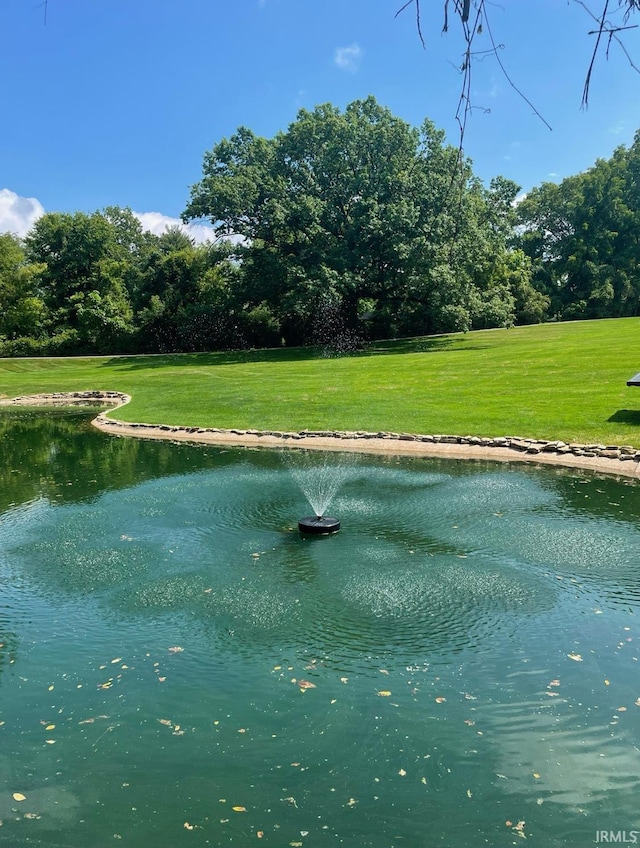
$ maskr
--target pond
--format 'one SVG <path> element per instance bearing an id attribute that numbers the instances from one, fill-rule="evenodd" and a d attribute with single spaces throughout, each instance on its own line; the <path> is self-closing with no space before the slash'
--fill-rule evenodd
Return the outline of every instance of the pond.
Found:
<path id="1" fill-rule="evenodd" d="M 277 451 L 237 450 L 116 438 L 91 429 L 88 410 L 4 411 L 0 417 L 0 846 L 175 848 L 179 846 L 444 846 L 513 845 L 526 838 L 546 848 L 591 846 L 602 831 L 640 831 L 640 684 L 638 616 L 640 609 L 640 490 L 638 483 L 567 470 L 492 463 L 351 456 L 331 509 L 343 527 L 332 537 L 305 540 L 297 531 L 297 519 L 310 512 L 288 461 Z"/>

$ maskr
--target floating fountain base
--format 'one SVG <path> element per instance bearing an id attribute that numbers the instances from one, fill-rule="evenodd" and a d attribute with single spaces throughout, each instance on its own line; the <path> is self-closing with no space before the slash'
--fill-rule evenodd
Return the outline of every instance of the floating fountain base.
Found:
<path id="1" fill-rule="evenodd" d="M 340 523 L 336 518 L 325 516 L 312 516 L 301 519 L 298 523 L 298 528 L 301 533 L 308 535 L 325 535 L 332 534 L 340 530 Z"/>

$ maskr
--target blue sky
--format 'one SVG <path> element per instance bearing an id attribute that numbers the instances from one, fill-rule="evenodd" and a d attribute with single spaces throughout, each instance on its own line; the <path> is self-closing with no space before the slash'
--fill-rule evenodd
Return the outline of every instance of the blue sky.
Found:
<path id="1" fill-rule="evenodd" d="M 0 86 L 5 129 L 0 134 L 0 230 L 23 232 L 41 211 L 92 211 L 108 205 L 130 206 L 150 228 L 161 229 L 184 210 L 191 185 L 200 178 L 203 152 L 242 125 L 268 137 L 294 122 L 298 110 L 328 101 L 340 107 L 371 94 L 398 116 L 417 126 L 428 116 L 457 144 L 456 109 L 460 92 L 463 43 L 454 19 L 448 34 L 441 34 L 443 0 L 422 0 L 426 50 L 420 45 L 411 8 L 394 18 L 403 0 L 48 0 L 46 11 L 42 0 L 3 0 L 0 9 Z M 489 5 L 491 29 L 510 77 L 552 127 L 551 132 L 512 88 L 492 56 L 473 62 L 472 111 L 465 138 L 465 151 L 484 182 L 498 173 L 517 181 L 525 191 L 545 180 L 557 180 L 590 167 L 597 157 L 608 157 L 619 144 L 629 145 L 640 122 L 640 78 L 616 45 L 595 66 L 589 110 L 580 110 L 582 87 L 594 44 L 593 21 L 576 0 L 519 0 Z M 640 68 L 640 29 L 624 33 L 626 48 Z M 477 49 L 489 48 L 485 27 Z M 585 0 L 598 13 L 603 0 Z"/>

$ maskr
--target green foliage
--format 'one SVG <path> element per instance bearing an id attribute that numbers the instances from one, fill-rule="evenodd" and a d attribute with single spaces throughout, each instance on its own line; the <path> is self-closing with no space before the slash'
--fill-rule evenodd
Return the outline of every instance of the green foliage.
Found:
<path id="1" fill-rule="evenodd" d="M 77 346 L 73 352 L 107 352 L 117 349 L 132 332 L 132 309 L 127 287 L 130 264 L 131 240 L 135 234 L 126 232 L 126 227 L 132 227 L 133 216 L 121 215 L 116 223 L 114 209 L 106 213 L 83 214 L 47 213 L 39 219 L 25 239 L 27 257 L 40 268 L 36 277 L 48 312 L 48 334 L 53 337 L 60 335 L 75 338 Z"/>
<path id="2" fill-rule="evenodd" d="M 0 235 L 0 355 L 18 355 L 134 352 L 159 353 L 286 345 L 314 345 L 334 354 L 358 350 L 364 340 L 503 327 L 554 320 L 631 316 L 639 312 L 640 288 L 640 134 L 630 149 L 620 148 L 582 174 L 536 188 L 516 207 L 517 185 L 504 177 L 494 177 L 487 188 L 474 176 L 471 165 L 430 121 L 413 128 L 370 97 L 350 103 L 343 111 L 329 104 L 300 112 L 288 129 L 267 140 L 243 127 L 205 154 L 202 180 L 193 186 L 184 219 L 210 218 L 219 236 L 235 238 L 199 246 L 176 226 L 159 237 L 146 232 L 129 208 L 110 207 L 92 214 L 47 213 L 38 220 L 23 242 L 9 234 Z"/>
<path id="3" fill-rule="evenodd" d="M 520 244 L 533 263 L 535 287 L 549 297 L 551 313 L 559 319 L 614 317 L 637 314 L 640 296 L 640 146 L 640 134 L 637 133 L 630 149 L 618 148 L 609 160 L 598 160 L 593 167 L 582 173 L 564 180 L 559 185 L 546 183 L 532 191 L 518 207 L 519 219 L 523 229 Z"/>
<path id="4" fill-rule="evenodd" d="M 508 249 L 506 242 L 513 216 L 511 204 L 518 186 L 501 178 L 486 192 L 473 177 L 470 164 L 460 160 L 459 150 L 445 144 L 443 132 L 427 121 L 416 130 L 370 98 L 349 104 L 343 112 L 329 104 L 302 111 L 286 132 L 264 140 L 243 127 L 204 156 L 203 179 L 193 187 L 185 219 L 208 217 L 220 233 L 243 236 L 243 299 L 249 309 L 263 303 L 277 316 L 288 344 L 313 341 L 320 308 L 330 303 L 325 331 L 335 322 L 337 334 L 351 333 L 381 336 L 469 328 L 475 325 L 506 326 L 515 320 L 514 302 L 505 280 L 496 279 Z M 367 321 L 363 323 L 359 303 L 369 302 Z"/>
<path id="5" fill-rule="evenodd" d="M 27 263 L 23 247 L 18 238 L 8 233 L 0 234 L 0 342 L 13 341 L 25 337 L 41 337 L 46 314 L 45 304 L 39 295 L 37 283 L 38 273 L 42 270 L 42 266 Z"/>
<path id="6" fill-rule="evenodd" d="M 235 307 L 234 288 L 238 267 L 230 262 L 228 247 L 209 245 L 195 246 L 190 238 L 175 227 L 159 237 L 143 231 L 139 221 L 128 208 L 109 207 L 102 212 L 66 214 L 49 212 L 38 220 L 22 244 L 11 235 L 0 236 L 0 355 L 103 353 L 142 351 L 194 350 L 229 346 L 232 342 L 244 345 L 242 334 L 228 328 L 239 322 L 228 317 Z"/>

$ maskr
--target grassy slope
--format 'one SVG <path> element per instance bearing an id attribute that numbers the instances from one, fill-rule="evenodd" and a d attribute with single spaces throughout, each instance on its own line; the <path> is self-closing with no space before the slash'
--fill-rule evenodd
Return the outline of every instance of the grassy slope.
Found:
<path id="1" fill-rule="evenodd" d="M 117 413 L 124 420 L 186 425 L 295 430 L 304 428 L 489 435 L 512 435 L 640 446 L 640 389 L 626 387 L 626 380 L 640 370 L 640 318 L 544 325 L 376 344 L 366 354 L 333 359 L 315 358 L 306 350 L 186 355 L 178 356 L 0 360 L 0 396 L 64 390 L 109 389 L 131 393 L 133 402 Z"/>

